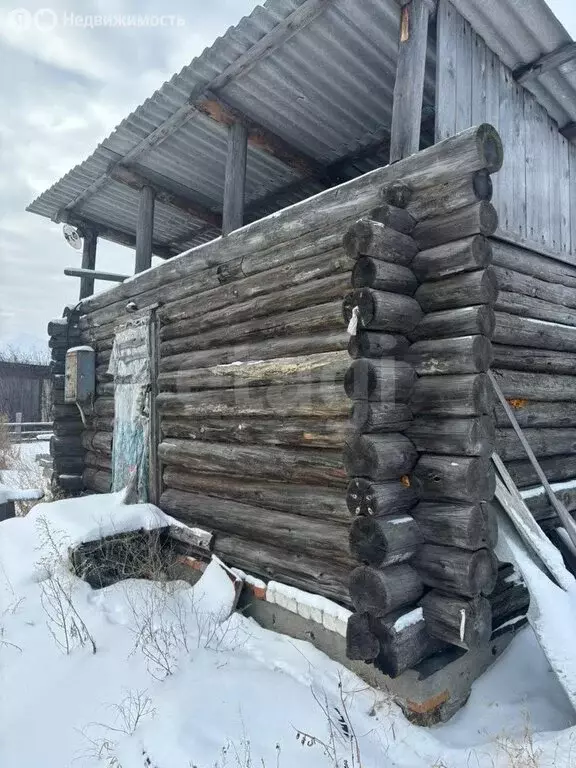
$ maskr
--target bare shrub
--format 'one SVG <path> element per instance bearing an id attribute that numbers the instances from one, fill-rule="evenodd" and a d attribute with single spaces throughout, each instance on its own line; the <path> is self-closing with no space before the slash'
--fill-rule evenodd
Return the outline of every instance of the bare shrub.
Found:
<path id="1" fill-rule="evenodd" d="M 333 768 L 362 768 L 361 754 L 359 744 L 349 713 L 346 703 L 341 679 L 338 684 L 340 701 L 338 706 L 331 705 L 325 692 L 320 695 L 312 690 L 313 697 L 325 717 L 328 728 L 328 737 L 324 740 L 301 729 L 297 730 L 296 737 L 302 745 L 311 748 L 320 748 L 323 753 L 329 760 Z"/>
<path id="2" fill-rule="evenodd" d="M 238 626 L 233 626 L 229 616 L 202 609 L 201 601 L 196 602 L 192 588 L 183 582 L 158 581 L 151 584 L 131 582 L 126 591 L 126 599 L 130 609 L 132 618 L 131 630 L 135 639 L 132 653 L 141 652 L 147 660 L 148 670 L 155 679 L 161 680 L 173 674 L 183 656 L 190 656 L 194 649 L 204 648 L 218 651 L 227 640 L 226 647 L 237 647 L 240 642 Z"/>
<path id="3" fill-rule="evenodd" d="M 93 637 L 73 602 L 73 580 L 61 555 L 66 539 L 63 534 L 52 531 L 46 517 L 40 517 L 37 522 L 39 528 L 41 545 L 48 553 L 37 563 L 44 575 L 40 582 L 41 596 L 41 603 L 47 618 L 47 627 L 57 646 L 68 655 L 77 647 L 91 646 L 92 653 L 96 654 L 97 648 Z"/>
<path id="4" fill-rule="evenodd" d="M 103 762 L 110 768 L 121 768 L 117 753 L 118 741 L 123 736 L 132 736 L 143 720 L 154 716 L 155 712 L 151 699 L 145 691 L 128 691 L 119 703 L 110 705 L 109 709 L 113 712 L 113 719 L 111 723 L 92 722 L 81 732 L 90 745 L 81 758 L 89 757 Z M 150 765 L 143 760 L 143 765 Z"/>

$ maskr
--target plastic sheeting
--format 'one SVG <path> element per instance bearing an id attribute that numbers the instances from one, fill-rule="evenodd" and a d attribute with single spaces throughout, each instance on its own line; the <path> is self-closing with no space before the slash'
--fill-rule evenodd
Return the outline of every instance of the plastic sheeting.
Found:
<path id="1" fill-rule="evenodd" d="M 136 319 L 127 323 L 116 333 L 108 371 L 114 378 L 115 389 L 114 396 L 115 404 L 112 467 L 112 491 L 118 491 L 130 485 L 136 490 L 139 501 L 147 501 L 149 484 L 149 396 L 150 382 L 149 317 Z"/>

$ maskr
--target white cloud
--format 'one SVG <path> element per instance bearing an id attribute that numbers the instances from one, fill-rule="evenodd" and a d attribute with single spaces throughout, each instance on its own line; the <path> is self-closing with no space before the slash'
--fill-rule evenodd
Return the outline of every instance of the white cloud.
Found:
<path id="1" fill-rule="evenodd" d="M 14 0 L 14 7 L 26 9 L 31 14 L 50 5 L 59 21 L 52 29 L 19 28 L 6 16 L 12 9 L 5 2 L 0 13 L 0 65 L 3 77 L 0 98 L 0 327 L 0 343 L 15 339 L 44 338 L 48 320 L 61 315 L 64 305 L 77 301 L 78 280 L 63 276 L 65 266 L 79 266 L 80 255 L 65 244 L 60 227 L 43 218 L 24 212 L 27 205 L 71 168 L 84 160 L 118 123 L 172 76 L 257 4 L 256 0 L 215 0 L 211 4 L 181 0 L 165 3 L 147 0 L 49 0 Z M 64 13 L 85 16 L 167 14 L 179 16 L 185 22 L 182 27 L 77 27 L 61 24 Z M 104 270 L 132 274 L 134 251 L 101 240 L 98 253 L 98 266 Z M 110 283 L 97 285 L 98 289 L 110 288 Z"/>

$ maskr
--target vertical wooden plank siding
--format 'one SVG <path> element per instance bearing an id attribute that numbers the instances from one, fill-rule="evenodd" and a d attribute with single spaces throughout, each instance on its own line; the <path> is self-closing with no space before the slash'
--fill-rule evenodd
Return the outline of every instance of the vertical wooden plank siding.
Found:
<path id="1" fill-rule="evenodd" d="M 500 125 L 500 72 L 501 66 L 498 58 L 486 45 L 486 70 L 487 74 L 486 95 L 486 111 L 485 116 L 486 122 L 496 127 Z M 502 179 L 504 171 L 504 166 L 499 173 L 494 175 L 492 179 L 493 183 L 493 198 L 500 218 L 504 217 L 500 207 L 500 202 L 502 199 L 502 195 L 501 191 L 503 182 Z M 504 163 L 506 163 L 507 147 L 504 143 L 505 151 Z"/>
<path id="2" fill-rule="evenodd" d="M 455 49 L 453 45 L 455 30 L 454 24 L 457 14 L 453 6 L 446 0 L 440 0 L 437 13 L 437 65 L 436 88 L 437 100 L 435 134 L 437 143 L 455 134 L 456 94 L 456 72 Z"/>
<path id="3" fill-rule="evenodd" d="M 576 242 L 572 241 L 570 228 L 571 214 L 570 187 L 570 161 L 569 150 L 570 144 L 566 138 L 559 134 L 559 163 L 560 177 L 559 181 L 560 199 L 560 228 L 561 250 L 562 254 L 570 254 Z"/>
<path id="4" fill-rule="evenodd" d="M 560 133 L 557 125 L 529 91 L 515 82 L 510 69 L 505 66 L 448 0 L 439 0 L 437 20 L 437 68 L 436 141 L 443 140 L 470 126 L 486 122 L 495 126 L 501 135 L 505 150 L 504 165 L 500 173 L 493 177 L 494 199 L 500 222 L 499 234 L 517 243 L 523 243 L 572 263 L 576 263 L 576 149 Z"/>
<path id="5" fill-rule="evenodd" d="M 512 95 L 512 88 L 510 84 L 511 74 L 505 67 L 499 67 L 498 89 L 499 93 L 499 105 L 498 116 L 499 130 L 505 150 L 503 167 L 498 175 L 499 179 L 498 201 L 499 227 L 511 232 L 513 220 L 514 162 L 513 158 L 514 154 L 514 125 Z"/>
<path id="6" fill-rule="evenodd" d="M 551 154 L 550 161 L 550 180 L 549 211 L 551 231 L 551 243 L 554 250 L 561 251 L 561 221 L 560 198 L 561 177 L 560 162 L 560 140 L 561 136 L 555 128 L 554 122 L 548 117 L 548 123 L 549 139 Z"/>
<path id="7" fill-rule="evenodd" d="M 154 203 L 155 195 L 153 189 L 145 185 L 140 191 L 140 195 L 137 224 L 136 239 L 135 275 L 150 268 L 152 259 L 153 226 L 154 218 Z"/>
<path id="8" fill-rule="evenodd" d="M 97 238 L 96 233 L 92 230 L 87 229 L 84 233 L 83 249 L 81 267 L 84 269 L 89 269 L 94 270 L 96 262 Z M 94 278 L 88 277 L 82 277 L 80 280 L 80 287 L 79 298 L 80 300 L 94 294 Z"/>
<path id="9" fill-rule="evenodd" d="M 526 166 L 525 162 L 526 150 L 526 134 L 524 116 L 525 89 L 510 79 L 510 86 L 512 97 L 510 102 L 511 112 L 511 121 L 513 126 L 511 143 L 508 147 L 509 166 L 512 177 L 512 191 L 510 231 L 519 238 L 525 237 L 526 227 Z"/>
<path id="10" fill-rule="evenodd" d="M 391 128 L 390 162 L 395 162 L 416 153 L 419 149 L 421 128 L 428 32 L 429 12 L 429 0 L 412 0 L 400 9 L 400 34 Z"/>
<path id="11" fill-rule="evenodd" d="M 452 43 L 456 49 L 456 100 L 455 133 L 459 133 L 472 125 L 472 28 L 461 16 L 456 23 L 457 37 Z"/>
<path id="12" fill-rule="evenodd" d="M 226 235 L 242 226 L 244 217 L 244 201 L 246 172 L 248 131 L 246 127 L 240 123 L 233 123 L 228 130 L 228 144 L 225 177 L 222 234 Z"/>
<path id="13" fill-rule="evenodd" d="M 474 32 L 472 38 L 472 110 L 471 119 L 472 125 L 479 125 L 486 122 L 487 98 L 487 51 L 486 46 L 482 38 Z"/>
<path id="14" fill-rule="evenodd" d="M 570 210 L 570 226 L 572 249 L 573 255 L 576 251 L 576 144 L 569 143 L 568 147 L 569 159 L 569 171 L 570 175 L 569 184 Z"/>

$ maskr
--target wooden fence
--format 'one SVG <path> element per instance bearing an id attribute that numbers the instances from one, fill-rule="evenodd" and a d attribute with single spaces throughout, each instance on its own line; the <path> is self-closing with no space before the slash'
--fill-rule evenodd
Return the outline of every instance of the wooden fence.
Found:
<path id="1" fill-rule="evenodd" d="M 48 366 L 25 364 L 0 361 L 0 415 L 4 415 L 10 423 L 17 419 L 17 414 L 21 414 L 21 420 L 25 422 L 44 422 L 48 416 L 50 401 L 50 372 Z"/>

